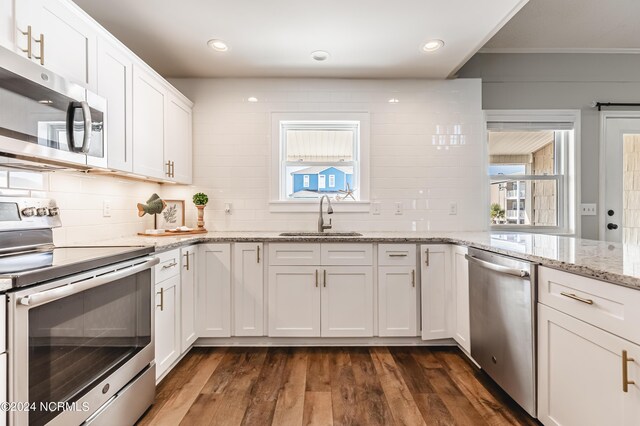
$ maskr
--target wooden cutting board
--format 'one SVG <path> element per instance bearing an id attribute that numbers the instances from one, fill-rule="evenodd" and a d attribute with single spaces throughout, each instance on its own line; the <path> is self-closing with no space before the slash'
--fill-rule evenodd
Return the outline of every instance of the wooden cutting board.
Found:
<path id="1" fill-rule="evenodd" d="M 176 232 L 167 231 L 163 232 L 165 233 L 158 234 L 136 233 L 140 236 L 153 237 L 160 237 L 171 236 L 176 237 L 189 235 L 204 234 L 208 232 L 206 229 L 196 229 L 189 231 L 174 231 Z"/>

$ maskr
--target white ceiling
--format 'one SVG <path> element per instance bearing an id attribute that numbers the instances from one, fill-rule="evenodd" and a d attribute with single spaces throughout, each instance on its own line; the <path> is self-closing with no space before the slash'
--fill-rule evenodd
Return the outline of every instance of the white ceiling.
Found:
<path id="1" fill-rule="evenodd" d="M 155 69 L 166 77 L 319 77 L 368 78 L 444 78 L 451 75 L 529 0 L 406 0 L 400 1 L 378 0 L 327 0 L 316 2 L 293 0 L 162 0 L 75 0 L 75 2 Z M 420 51 L 421 44 L 435 38 L 444 40 L 446 46 L 431 55 Z M 231 48 L 227 53 L 214 52 L 205 43 L 214 38 L 225 40 Z M 321 63 L 311 60 L 310 53 L 316 50 L 325 50 L 331 53 L 330 59 Z"/>
<path id="2" fill-rule="evenodd" d="M 519 155 L 530 154 L 535 152 L 546 145 L 554 141 L 554 131 L 539 131 L 513 132 L 493 131 L 488 133 L 489 139 L 489 155 Z"/>
<path id="3" fill-rule="evenodd" d="M 640 49 L 640 1 L 636 0 L 531 0 L 484 46 L 483 51 L 568 51 L 620 49 Z"/>

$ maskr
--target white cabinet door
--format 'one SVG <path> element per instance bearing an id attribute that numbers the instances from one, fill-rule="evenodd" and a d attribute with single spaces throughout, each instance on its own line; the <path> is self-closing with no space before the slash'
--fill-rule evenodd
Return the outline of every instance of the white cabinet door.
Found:
<path id="1" fill-rule="evenodd" d="M 417 336 L 417 297 L 416 268 L 409 266 L 380 266 L 378 270 L 378 324 L 379 336 L 383 337 L 390 336 Z"/>
<path id="2" fill-rule="evenodd" d="M 98 49 L 98 71 L 97 90 L 98 94 L 107 100 L 107 126 L 106 133 L 108 140 L 107 149 L 108 147 L 107 159 L 109 169 L 129 172 L 133 172 L 133 125 L 132 121 L 133 113 L 132 109 L 133 105 L 133 62 L 131 57 L 104 39 L 100 39 Z"/>
<path id="3" fill-rule="evenodd" d="M 233 261 L 234 267 L 233 293 L 234 297 L 234 327 L 236 336 L 262 336 L 264 332 L 263 321 L 264 292 L 263 267 L 263 243 L 235 243 Z"/>
<path id="4" fill-rule="evenodd" d="M 268 294 L 268 316 L 269 336 L 276 337 L 320 337 L 320 268 L 312 266 L 270 266 L 269 271 Z"/>
<path id="5" fill-rule="evenodd" d="M 616 336 L 544 305 L 538 303 L 538 383 L 538 418 L 544 425 L 569 426 L 596 426 L 607 425 L 630 426 L 640 424 L 640 347 Z M 628 380 L 636 382 L 629 385 L 626 393 L 623 389 L 623 351 L 627 351 L 628 357 L 635 360 L 627 362 Z"/>
<path id="6" fill-rule="evenodd" d="M 173 94 L 169 93 L 168 97 L 166 121 L 166 134 L 164 150 L 164 162 L 171 162 L 171 173 L 170 180 L 189 185 L 192 181 L 192 107 L 186 104 Z"/>
<path id="7" fill-rule="evenodd" d="M 467 247 L 457 246 L 451 246 L 452 258 L 452 281 L 454 302 L 453 305 L 454 310 L 453 319 L 453 336 L 457 343 L 468 353 L 470 353 L 470 327 L 469 304 L 469 283 L 468 262 L 464 256 L 468 253 Z"/>
<path id="8" fill-rule="evenodd" d="M 230 266 L 230 244 L 204 244 L 199 247 L 200 253 L 198 265 L 199 279 L 197 283 L 197 322 L 200 328 L 198 333 L 199 337 L 231 337 L 231 314 L 230 310 L 231 302 L 230 293 L 231 289 Z"/>
<path id="9" fill-rule="evenodd" d="M 330 267 L 323 267 L 321 301 L 321 337 L 368 337 L 373 336 L 373 285 L 372 266 L 332 266 Z"/>
<path id="10" fill-rule="evenodd" d="M 160 283 L 156 284 L 155 335 L 156 379 L 162 376 L 178 358 L 181 352 L 180 337 L 180 276 L 175 276 Z"/>
<path id="11" fill-rule="evenodd" d="M 166 109 L 166 100 L 167 94 L 166 89 L 160 80 L 135 65 L 133 77 L 133 170 L 135 174 L 161 179 L 168 179 L 168 168 L 164 161 L 164 149 Z"/>
<path id="12" fill-rule="evenodd" d="M 452 337 L 449 330 L 451 305 L 452 299 L 450 281 L 450 245 L 422 245 L 421 250 L 421 275 L 422 339 L 426 340 L 446 338 Z"/>
<path id="13" fill-rule="evenodd" d="M 0 45 L 10 50 L 14 50 L 14 23 L 15 23 L 13 6 L 14 0 L 0 0 Z"/>
<path id="14" fill-rule="evenodd" d="M 8 391 L 8 377 L 7 372 L 8 366 L 7 353 L 0 354 L 0 403 L 4 403 L 8 401 L 7 395 Z M 7 423 L 7 412 L 0 412 L 0 426 L 5 426 Z"/>
<path id="15" fill-rule="evenodd" d="M 196 289 L 197 267 L 196 246 L 191 246 L 181 249 L 181 340 L 181 353 L 186 352 L 197 339 L 196 320 Z"/>
<path id="16" fill-rule="evenodd" d="M 39 40 L 43 36 L 43 42 L 32 41 L 32 59 L 44 65 L 44 67 L 76 83 L 95 91 L 97 63 L 97 35 L 89 20 L 69 2 L 57 0 L 20 0 L 15 2 L 16 24 L 15 34 L 18 49 L 27 49 L 27 36 L 21 33 L 27 31 L 28 26 L 32 26 L 32 38 Z"/>

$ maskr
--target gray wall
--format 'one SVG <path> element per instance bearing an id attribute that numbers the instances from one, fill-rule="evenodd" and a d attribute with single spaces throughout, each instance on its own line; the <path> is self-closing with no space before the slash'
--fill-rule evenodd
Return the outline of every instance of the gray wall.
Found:
<path id="1" fill-rule="evenodd" d="M 560 53 L 544 54 L 501 54 L 481 53 L 475 55 L 458 73 L 458 77 L 483 79 L 483 109 L 580 109 L 582 122 L 581 135 L 581 190 L 583 203 L 598 203 L 599 172 L 599 112 L 590 106 L 592 101 L 629 102 L 640 102 L 640 54 L 564 54 Z M 598 216 L 582 216 L 582 238 L 598 239 Z"/>

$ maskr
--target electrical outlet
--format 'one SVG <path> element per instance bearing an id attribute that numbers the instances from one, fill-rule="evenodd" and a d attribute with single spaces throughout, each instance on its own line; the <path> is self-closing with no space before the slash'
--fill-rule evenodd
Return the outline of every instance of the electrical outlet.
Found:
<path id="1" fill-rule="evenodd" d="M 450 202 L 449 205 L 449 215 L 457 215 L 457 203 L 455 202 Z"/>
<path id="2" fill-rule="evenodd" d="M 232 204 L 230 203 L 225 203 L 225 207 L 224 208 L 225 214 L 231 215 Z"/>
<path id="3" fill-rule="evenodd" d="M 371 213 L 374 215 L 380 215 L 380 202 L 373 202 L 371 205 Z"/>
<path id="4" fill-rule="evenodd" d="M 110 200 L 104 200 L 103 203 L 103 217 L 111 217 L 111 204 Z"/>
<path id="5" fill-rule="evenodd" d="M 597 215 L 597 204 L 593 203 L 585 203 L 581 204 L 581 215 L 584 216 L 593 216 Z"/>
<path id="6" fill-rule="evenodd" d="M 398 215 L 402 215 L 403 213 L 403 207 L 402 202 L 396 202 L 395 205 L 395 214 Z"/>

